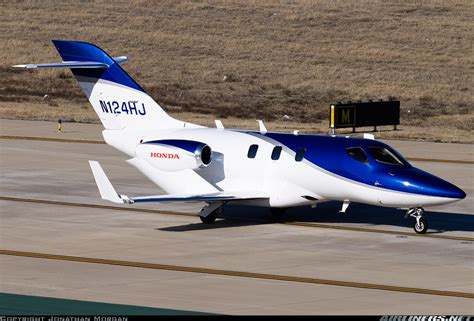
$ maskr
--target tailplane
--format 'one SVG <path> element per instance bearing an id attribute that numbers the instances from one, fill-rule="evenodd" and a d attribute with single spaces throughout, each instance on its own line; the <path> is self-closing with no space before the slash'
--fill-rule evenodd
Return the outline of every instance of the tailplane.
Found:
<path id="1" fill-rule="evenodd" d="M 52 40 L 55 46 L 63 60 L 61 63 L 17 65 L 13 67 L 32 68 L 70 68 L 101 121 L 105 129 L 155 129 L 180 128 L 185 126 L 184 122 L 176 120 L 170 116 L 121 68 L 120 63 L 127 61 L 126 57 L 113 58 L 100 48 L 92 44 L 83 42 L 58 40 Z"/>

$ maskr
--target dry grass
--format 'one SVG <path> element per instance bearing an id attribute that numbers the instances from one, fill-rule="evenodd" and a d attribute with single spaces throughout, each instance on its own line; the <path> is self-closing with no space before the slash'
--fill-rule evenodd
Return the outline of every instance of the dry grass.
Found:
<path id="1" fill-rule="evenodd" d="M 76 39 L 95 43 L 114 55 L 128 55 L 131 60 L 124 67 L 161 104 L 174 114 L 199 119 L 198 113 L 224 118 L 233 123 L 254 124 L 237 118 L 262 118 L 276 124 L 326 131 L 329 101 L 336 100 L 395 97 L 402 101 L 402 131 L 381 134 L 403 138 L 419 138 L 428 140 L 473 142 L 474 112 L 472 106 L 474 24 L 472 20 L 474 5 L 472 1 L 332 1 L 322 0 L 295 2 L 163 2 L 143 1 L 130 3 L 76 2 L 60 3 L 49 0 L 1 3 L 0 36 L 0 117 L 55 119 L 58 113 L 77 121 L 95 121 L 78 86 L 67 71 L 33 71 L 15 70 L 9 67 L 16 63 L 59 61 L 50 39 Z M 53 99 L 49 103 L 41 100 L 46 93 Z M 280 121 L 285 114 L 291 117 L 291 122 Z"/>

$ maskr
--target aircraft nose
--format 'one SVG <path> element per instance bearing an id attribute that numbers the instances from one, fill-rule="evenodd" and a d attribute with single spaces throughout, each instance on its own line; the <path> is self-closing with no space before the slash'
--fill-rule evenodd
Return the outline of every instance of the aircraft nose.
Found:
<path id="1" fill-rule="evenodd" d="M 433 196 L 452 199 L 460 200 L 466 198 L 466 193 L 461 189 L 453 184 L 446 181 L 438 177 L 418 169 L 414 181 L 414 182 L 420 193 Z"/>
<path id="2" fill-rule="evenodd" d="M 465 198 L 466 194 L 463 190 L 456 186 L 448 182 L 444 181 L 440 184 L 438 183 L 436 187 L 439 191 L 437 196 L 455 199 L 459 199 L 460 200 Z"/>
<path id="3" fill-rule="evenodd" d="M 458 199 L 460 200 L 465 198 L 466 197 L 466 193 L 463 190 L 452 184 L 451 185 L 450 193 L 452 198 Z"/>

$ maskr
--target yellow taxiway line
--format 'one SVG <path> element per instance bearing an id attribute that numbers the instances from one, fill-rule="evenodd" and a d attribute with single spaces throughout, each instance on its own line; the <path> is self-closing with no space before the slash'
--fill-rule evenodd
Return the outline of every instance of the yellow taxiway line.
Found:
<path id="1" fill-rule="evenodd" d="M 472 293 L 427 289 L 378 284 L 354 282 L 343 281 L 313 278 L 250 272 L 205 268 L 149 263 L 108 259 L 94 258 L 53 254 L 29 252 L 0 249 L 0 255 L 35 258 L 62 261 L 77 262 L 140 268 L 148 269 L 163 270 L 225 276 L 269 280 L 292 282 L 323 285 L 337 286 L 363 289 L 378 290 L 440 296 L 474 299 L 474 294 Z"/>

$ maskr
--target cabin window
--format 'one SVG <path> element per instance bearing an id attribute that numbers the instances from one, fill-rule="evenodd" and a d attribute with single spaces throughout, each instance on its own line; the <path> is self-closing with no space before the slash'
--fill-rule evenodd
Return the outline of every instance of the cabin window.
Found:
<path id="1" fill-rule="evenodd" d="M 281 146 L 278 146 L 274 147 L 274 148 L 272 152 L 271 159 L 274 160 L 278 160 L 280 158 L 281 150 L 282 152 L 282 148 Z"/>
<path id="2" fill-rule="evenodd" d="M 366 154 L 364 150 L 360 147 L 350 147 L 352 148 L 347 148 L 346 151 L 350 157 L 351 156 L 354 159 L 358 161 L 363 163 L 367 163 L 368 161 L 367 155 Z"/>
<path id="3" fill-rule="evenodd" d="M 249 147 L 248 154 L 247 153 L 248 158 L 252 158 L 251 159 L 256 157 L 257 152 L 258 148 L 258 145 L 254 144 Z"/>
<path id="4" fill-rule="evenodd" d="M 392 152 L 386 148 L 382 147 L 368 147 L 369 151 L 374 159 L 378 162 L 391 165 L 397 165 L 399 166 L 404 165 L 404 162 L 399 158 Z"/>
<path id="5" fill-rule="evenodd" d="M 307 149 L 303 147 L 299 147 L 297 151 L 295 156 L 295 160 L 298 162 L 301 162 L 303 160 L 306 150 Z"/>

